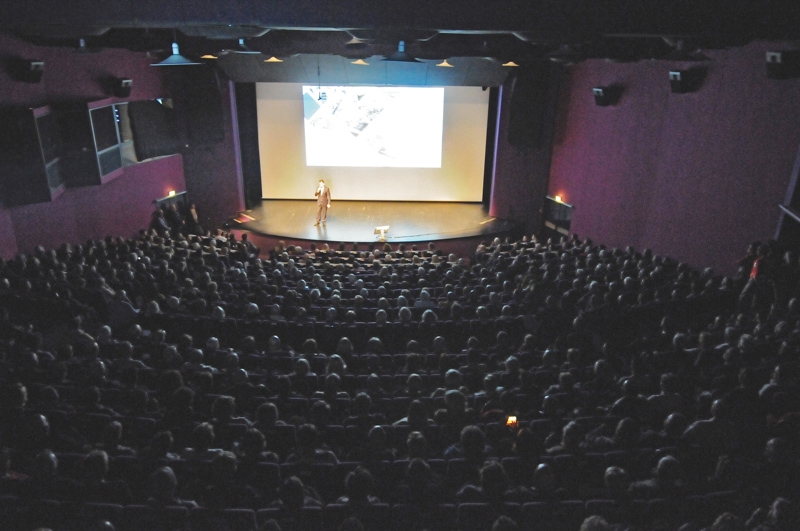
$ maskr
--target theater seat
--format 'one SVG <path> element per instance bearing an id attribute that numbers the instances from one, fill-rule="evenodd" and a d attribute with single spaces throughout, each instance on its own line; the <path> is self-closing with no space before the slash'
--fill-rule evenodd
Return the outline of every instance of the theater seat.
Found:
<path id="1" fill-rule="evenodd" d="M 256 528 L 256 516 L 254 511 L 250 509 L 226 509 L 222 510 L 199 508 L 195 508 L 190 511 L 189 520 L 189 525 L 192 531 L 254 531 Z"/>
<path id="2" fill-rule="evenodd" d="M 76 526 L 72 528 L 76 530 L 90 529 L 95 526 L 100 522 L 109 521 L 116 527 L 120 526 L 124 509 L 121 505 L 100 503 L 83 503 L 77 510 L 73 522 Z"/>
<path id="3" fill-rule="evenodd" d="M 189 511 L 186 507 L 173 506 L 156 509 L 143 505 L 128 505 L 123 508 L 120 531 L 138 531 L 146 529 L 149 531 L 179 531 L 184 529 L 189 516 Z"/>
<path id="4" fill-rule="evenodd" d="M 350 517 L 354 517 L 358 519 L 364 527 L 365 531 L 383 531 L 389 528 L 388 524 L 390 517 L 390 508 L 388 504 L 380 503 L 358 508 L 354 508 L 343 504 L 328 504 L 323 511 L 323 528 L 330 531 L 336 531 L 343 521 Z"/>
<path id="5" fill-rule="evenodd" d="M 458 506 L 457 513 L 457 526 L 460 531 L 481 531 L 490 530 L 495 520 L 501 516 L 505 515 L 519 524 L 521 517 L 521 509 L 520 504 L 506 503 L 501 506 L 494 506 L 489 504 L 479 503 L 463 503 Z"/>

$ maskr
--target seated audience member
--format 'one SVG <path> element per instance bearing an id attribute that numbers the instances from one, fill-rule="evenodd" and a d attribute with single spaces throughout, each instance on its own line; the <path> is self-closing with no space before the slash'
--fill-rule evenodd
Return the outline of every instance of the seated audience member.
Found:
<path id="1" fill-rule="evenodd" d="M 92 450 L 84 459 L 83 464 L 84 482 L 78 486 L 78 498 L 85 503 L 107 503 L 125 505 L 133 502 L 133 497 L 129 488 L 124 480 L 106 480 L 106 474 L 108 473 L 109 461 L 108 455 L 103 450 Z"/>
<path id="2" fill-rule="evenodd" d="M 257 491 L 248 485 L 236 482 L 238 463 L 237 457 L 232 452 L 224 451 L 213 458 L 210 464 L 208 483 L 204 483 L 200 488 L 199 494 L 200 504 L 204 507 L 219 509 L 235 508 L 239 507 L 248 508 L 258 508 L 261 504 L 260 496 Z"/>
<path id="3" fill-rule="evenodd" d="M 435 412 L 434 417 L 435 421 L 442 429 L 445 440 L 453 441 L 457 440 L 462 429 L 468 425 L 476 423 L 478 419 L 475 410 L 467 407 L 467 402 L 466 397 L 460 390 L 448 390 L 445 394 L 445 407 Z"/>
<path id="4" fill-rule="evenodd" d="M 38 500 L 45 499 L 66 502 L 76 501 L 79 485 L 76 481 L 59 476 L 58 469 L 58 458 L 51 450 L 45 450 L 35 457 L 31 475 L 23 480 L 15 480 L 14 489 L 4 488 L 4 495 L 18 496 L 27 503 L 32 503 Z"/>
<path id="5" fill-rule="evenodd" d="M 279 497 L 270 504 L 270 507 L 279 508 L 285 516 L 298 517 L 301 509 L 305 507 L 321 507 L 324 505 L 322 500 L 312 487 L 304 485 L 301 479 L 296 476 L 292 476 L 284 480 L 279 490 Z"/>
<path id="6" fill-rule="evenodd" d="M 212 424 L 206 422 L 198 425 L 192 430 L 189 442 L 191 446 L 186 448 L 182 453 L 182 457 L 186 459 L 203 461 L 210 460 L 222 453 L 222 448 L 213 448 L 215 441 L 215 432 Z"/>
<path id="7" fill-rule="evenodd" d="M 505 471 L 499 462 L 493 461 L 483 466 L 480 470 L 480 480 L 479 485 L 468 484 L 463 486 L 456 494 L 456 499 L 462 503 L 486 503 L 497 506 L 507 503 L 518 503 L 530 501 L 531 495 L 523 488 L 512 488 Z"/>
<path id="8" fill-rule="evenodd" d="M 655 470 L 653 475 L 650 479 L 634 482 L 629 486 L 629 495 L 634 499 L 673 498 L 685 493 L 685 486 L 683 480 L 683 472 L 680 461 L 674 457 L 668 455 L 660 459 Z"/>
<path id="9" fill-rule="evenodd" d="M 299 463 L 303 464 L 324 463 L 337 464 L 339 461 L 336 455 L 323 444 L 319 441 L 318 430 L 313 424 L 303 424 L 297 428 L 297 443 L 293 451 L 286 459 L 286 463 Z"/>
<path id="10" fill-rule="evenodd" d="M 409 405 L 407 416 L 395 421 L 394 426 L 408 426 L 412 431 L 427 432 L 428 428 L 437 426 L 436 422 L 429 418 L 428 417 L 428 411 L 424 403 L 419 400 L 413 400 Z"/>
<path id="11" fill-rule="evenodd" d="M 395 458 L 395 451 L 388 446 L 386 432 L 383 427 L 378 425 L 369 430 L 367 437 L 366 443 L 356 447 L 348 454 L 347 459 L 349 461 L 363 462 L 368 468 L 382 462 L 392 462 Z"/>
<path id="12" fill-rule="evenodd" d="M 336 503 L 341 504 L 345 504 L 355 508 L 358 508 L 380 503 L 380 500 L 372 494 L 375 487 L 374 481 L 371 473 L 366 468 L 359 466 L 348 474 L 345 479 L 345 495 L 337 499 Z"/>
<path id="13" fill-rule="evenodd" d="M 481 467 L 486 460 L 495 457 L 492 448 L 486 443 L 486 439 L 482 430 L 476 426 L 467 426 L 462 430 L 459 442 L 447 448 L 443 454 L 446 459 L 462 458 L 466 460 L 467 470 L 470 477 L 476 478 Z"/>
<path id="14" fill-rule="evenodd" d="M 174 472 L 171 467 L 161 467 L 154 472 L 150 479 L 150 494 L 147 500 L 147 505 L 152 508 L 158 509 L 162 509 L 166 507 L 183 507 L 190 509 L 198 507 L 197 503 L 191 500 L 183 500 L 176 495 L 176 490 L 178 482 Z"/>
<path id="15" fill-rule="evenodd" d="M 99 448 L 103 450 L 111 457 L 124 456 L 132 456 L 136 455 L 136 451 L 132 448 L 121 444 L 123 425 L 118 421 L 112 421 L 106 425 L 103 431 L 102 443 Z"/>
<path id="16" fill-rule="evenodd" d="M 683 436 L 684 442 L 714 449 L 727 449 L 732 447 L 736 442 L 735 429 L 733 424 L 728 420 L 730 414 L 727 403 L 724 399 L 718 399 L 713 402 L 711 409 L 711 418 L 707 420 L 697 420 L 689 426 Z"/>

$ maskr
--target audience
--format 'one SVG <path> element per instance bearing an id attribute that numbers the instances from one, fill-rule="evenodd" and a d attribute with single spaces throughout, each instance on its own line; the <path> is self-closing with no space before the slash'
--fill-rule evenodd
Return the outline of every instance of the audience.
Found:
<path id="1" fill-rule="evenodd" d="M 481 245 L 472 257 L 443 256 L 437 249 L 342 246 L 337 250 L 280 245 L 264 254 L 247 239 L 222 231 L 202 233 L 195 211 L 186 217 L 173 209 L 154 214 L 152 229 L 131 240 L 110 238 L 0 261 L 0 387 L 0 443 L 3 447 L 2 495 L 20 505 L 14 514 L 38 528 L 38 503 L 58 504 L 76 529 L 93 504 L 201 511 L 264 510 L 263 527 L 316 528 L 307 517 L 320 509 L 327 528 L 476 530 L 466 508 L 479 503 L 491 529 L 740 529 L 765 531 L 799 529 L 800 349 L 800 261 L 773 242 L 756 245 L 731 279 L 696 270 L 647 250 L 610 249 L 576 237 L 561 242 L 500 239 Z M 413 514 L 392 522 L 389 505 L 401 515 Z"/>

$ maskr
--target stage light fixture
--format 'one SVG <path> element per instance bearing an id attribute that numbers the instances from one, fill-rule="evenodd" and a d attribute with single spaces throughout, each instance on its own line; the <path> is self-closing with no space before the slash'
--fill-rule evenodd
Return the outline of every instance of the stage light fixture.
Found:
<path id="1" fill-rule="evenodd" d="M 370 40 L 356 37 L 351 35 L 351 39 L 345 43 L 345 47 L 352 50 L 361 49 L 365 48 L 369 44 Z"/>
<path id="2" fill-rule="evenodd" d="M 174 197 L 176 195 L 176 191 L 174 190 L 170 190 L 168 193 L 168 197 Z"/>
<path id="3" fill-rule="evenodd" d="M 400 40 L 398 46 L 398 50 L 390 55 L 384 57 L 383 61 L 398 62 L 417 63 L 422 62 L 408 54 L 405 50 L 405 41 Z"/>
<path id="4" fill-rule="evenodd" d="M 218 57 L 214 55 L 210 54 L 206 54 L 202 56 L 201 55 L 201 59 L 206 59 L 211 60 L 218 59 Z"/>
<path id="5" fill-rule="evenodd" d="M 172 54 L 161 62 L 151 64 L 150 66 L 158 67 L 165 66 L 188 66 L 201 65 L 202 63 L 192 61 L 180 54 L 179 47 L 177 42 L 172 42 Z"/>
<path id="6" fill-rule="evenodd" d="M 370 64 L 363 59 L 360 58 L 356 60 L 351 62 L 351 64 L 356 65 L 363 66 L 367 66 Z"/>
<path id="7" fill-rule="evenodd" d="M 282 63 L 283 61 L 275 56 L 271 56 L 271 57 L 265 60 L 264 62 L 269 63 Z"/>
<path id="8" fill-rule="evenodd" d="M 448 62 L 445 58 L 441 63 L 435 65 L 438 67 L 454 68 L 453 67 L 453 65 L 449 63 Z"/>
<path id="9" fill-rule="evenodd" d="M 554 200 L 558 203 L 562 203 L 563 201 L 563 199 L 561 195 L 556 195 L 554 198 Z"/>
<path id="10" fill-rule="evenodd" d="M 519 65 L 513 61 L 509 61 L 507 62 L 502 64 L 501 66 L 506 67 L 518 67 Z"/>

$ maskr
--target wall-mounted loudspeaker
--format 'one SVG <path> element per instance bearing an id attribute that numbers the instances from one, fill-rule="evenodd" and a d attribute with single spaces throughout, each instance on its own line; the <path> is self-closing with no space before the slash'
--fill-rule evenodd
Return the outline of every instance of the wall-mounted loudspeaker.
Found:
<path id="1" fill-rule="evenodd" d="M 125 98 L 129 97 L 131 92 L 133 80 L 124 78 L 114 79 L 113 88 L 113 94 L 117 97 L 121 98 Z"/>
<path id="2" fill-rule="evenodd" d="M 623 91 L 623 87 L 618 85 L 613 85 L 611 86 L 599 86 L 592 89 L 596 105 L 601 106 L 608 106 L 615 105 L 621 98 Z"/>
<path id="3" fill-rule="evenodd" d="M 771 79 L 787 79 L 800 77 L 800 50 L 785 50 L 787 51 L 766 52 L 766 69 L 767 77 Z"/>
<path id="4" fill-rule="evenodd" d="M 16 71 L 16 76 L 19 81 L 30 83 L 38 83 L 42 80 L 45 62 L 44 61 L 34 60 L 26 60 L 22 59 L 17 62 L 15 66 Z"/>
<path id="5" fill-rule="evenodd" d="M 697 91 L 700 87 L 705 79 L 706 73 L 705 69 L 701 68 L 693 68 L 688 70 L 674 71 L 669 72 L 670 85 L 672 93 L 688 93 Z"/>

